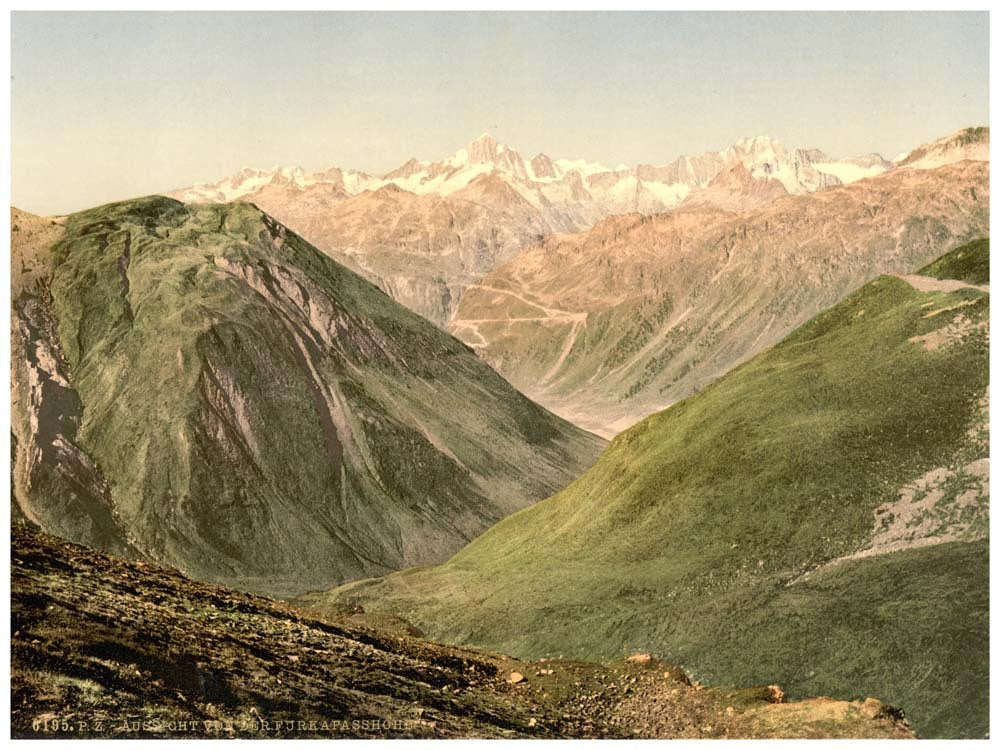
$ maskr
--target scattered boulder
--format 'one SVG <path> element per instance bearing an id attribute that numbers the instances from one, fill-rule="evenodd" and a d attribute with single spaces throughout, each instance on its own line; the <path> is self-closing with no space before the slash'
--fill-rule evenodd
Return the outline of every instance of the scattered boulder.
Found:
<path id="1" fill-rule="evenodd" d="M 511 684 L 517 684 L 521 682 L 525 679 L 523 674 L 513 670 L 508 678 L 508 682 Z"/>
<path id="2" fill-rule="evenodd" d="M 772 684 L 767 687 L 769 695 L 768 700 L 772 703 L 785 703 L 785 693 L 778 685 Z"/>
<path id="3" fill-rule="evenodd" d="M 883 704 L 877 699 L 869 697 L 865 699 L 861 705 L 861 711 L 866 717 L 874 719 L 883 711 Z"/>
<path id="4" fill-rule="evenodd" d="M 864 700 L 861 705 L 861 711 L 864 716 L 873 720 L 880 719 L 887 719 L 897 724 L 908 727 L 909 723 L 901 709 L 888 705 L 873 697 L 869 697 Z"/>
<path id="5" fill-rule="evenodd" d="M 691 682 L 686 673 L 682 670 L 671 666 L 668 670 L 663 672 L 663 676 L 665 679 L 677 681 L 685 685 L 691 685 Z"/>
<path id="6" fill-rule="evenodd" d="M 649 653 L 637 653 L 627 657 L 627 661 L 638 663 L 646 663 L 650 662 L 652 658 Z"/>

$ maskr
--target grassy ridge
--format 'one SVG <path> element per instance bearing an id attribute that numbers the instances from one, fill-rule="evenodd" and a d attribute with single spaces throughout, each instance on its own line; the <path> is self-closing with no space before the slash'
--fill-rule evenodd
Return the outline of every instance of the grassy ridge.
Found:
<path id="1" fill-rule="evenodd" d="M 801 327 L 786 339 L 701 392 L 618 436 L 593 468 L 559 494 L 496 525 L 444 565 L 361 582 L 312 599 L 361 602 L 367 607 L 400 613 L 433 637 L 535 656 L 554 654 L 601 657 L 631 649 L 650 649 L 718 682 L 776 673 L 794 695 L 805 689 L 847 696 L 862 692 L 898 696 L 922 735 L 979 736 L 987 731 L 985 631 L 986 604 L 985 545 L 968 546 L 986 527 L 977 521 L 953 545 L 910 550 L 816 568 L 864 549 L 874 542 L 876 509 L 898 501 L 900 489 L 937 467 L 960 467 L 985 455 L 979 433 L 988 378 L 988 295 L 972 289 L 924 293 L 895 277 L 880 277 Z M 969 325 L 963 334 L 930 351 L 918 338 L 948 326 L 957 304 Z M 948 519 L 958 492 L 944 493 L 933 511 Z M 838 630 L 831 633 L 828 606 L 836 601 Z M 985 498 L 967 512 L 985 518 Z M 960 673 L 953 665 L 958 653 L 967 654 Z"/>
<path id="2" fill-rule="evenodd" d="M 919 271 L 920 275 L 930 276 L 941 279 L 953 279 L 975 284 L 989 284 L 989 239 L 983 238 L 959 247 L 951 251 Z"/>

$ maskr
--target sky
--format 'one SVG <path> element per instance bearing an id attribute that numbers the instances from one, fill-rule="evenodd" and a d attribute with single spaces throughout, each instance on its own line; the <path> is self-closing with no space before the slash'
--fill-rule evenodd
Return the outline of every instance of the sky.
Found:
<path id="1" fill-rule="evenodd" d="M 310 171 L 336 165 L 380 174 L 411 158 L 443 159 L 485 131 L 530 157 L 537 153 L 617 164 L 662 164 L 680 155 L 721 149 L 743 136 L 770 134 L 790 146 L 819 148 L 836 157 L 877 151 L 889 158 L 966 126 L 988 125 L 988 15 L 984 13 L 193 13 L 13 13 L 11 75 L 12 203 L 25 211 L 53 215 L 222 178 L 244 166 L 301 166 Z"/>

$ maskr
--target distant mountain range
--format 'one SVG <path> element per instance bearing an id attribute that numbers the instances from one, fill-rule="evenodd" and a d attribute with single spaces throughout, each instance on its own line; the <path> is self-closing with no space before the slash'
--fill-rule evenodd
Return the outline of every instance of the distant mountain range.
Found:
<path id="1" fill-rule="evenodd" d="M 447 159 L 431 162 L 412 160 L 380 177 L 333 168 L 309 175 L 300 169 L 246 170 L 218 183 L 175 192 L 180 200 L 249 200 L 279 218 L 336 259 L 370 279 L 398 301 L 463 339 L 533 399 L 607 437 L 714 379 L 742 359 L 771 344 L 809 316 L 878 272 L 899 271 L 930 260 L 950 245 L 988 232 L 989 128 L 969 128 L 914 149 L 894 164 L 875 154 L 835 161 L 816 149 L 788 149 L 770 137 L 743 138 L 725 150 L 678 158 L 666 165 L 610 169 L 583 160 L 553 159 L 542 153 L 529 160 L 485 134 Z"/>
<path id="2" fill-rule="evenodd" d="M 311 173 L 299 167 L 276 167 L 269 170 L 248 167 L 215 183 L 197 185 L 172 192 L 172 196 L 188 202 L 226 202 L 251 198 L 267 188 L 286 188 L 305 191 L 320 185 L 335 189 L 345 198 L 391 184 L 417 194 L 453 195 L 484 174 L 499 174 L 525 199 L 556 223 L 570 221 L 577 225 L 598 216 L 646 209 L 661 211 L 679 204 L 694 190 L 708 186 L 720 172 L 740 164 L 756 179 L 777 179 L 789 193 L 799 194 L 838 184 L 851 182 L 889 170 L 894 165 L 877 154 L 835 160 L 817 149 L 789 149 L 768 135 L 741 139 L 723 150 L 678 158 L 666 164 L 609 167 L 582 159 L 554 159 L 542 152 L 527 160 L 516 150 L 485 133 L 448 158 L 436 161 L 411 160 L 380 176 L 334 167 Z"/>
<path id="3" fill-rule="evenodd" d="M 375 282 L 402 303 L 439 324 L 447 323 L 466 286 L 533 243 L 552 233 L 584 230 L 609 215 L 633 212 L 658 213 L 688 202 L 721 206 L 731 211 L 758 206 L 785 194 L 802 194 L 880 174 L 894 165 L 877 154 L 836 160 L 815 149 L 789 149 L 771 137 L 745 138 L 720 151 L 680 157 L 666 164 L 609 167 L 581 159 L 554 159 L 543 153 L 528 159 L 486 133 L 444 160 L 430 161 L 411 160 L 381 176 L 334 167 L 311 173 L 296 167 L 246 168 L 217 182 L 174 191 L 168 195 L 186 202 L 225 202 L 243 200 L 255 203 L 327 252 Z"/>

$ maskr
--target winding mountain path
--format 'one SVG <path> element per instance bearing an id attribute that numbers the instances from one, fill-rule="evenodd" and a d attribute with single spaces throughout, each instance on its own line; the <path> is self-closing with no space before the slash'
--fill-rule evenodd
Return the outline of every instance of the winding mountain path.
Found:
<path id="1" fill-rule="evenodd" d="M 478 289 L 511 297 L 528 306 L 541 311 L 544 315 L 529 317 L 473 318 L 463 318 L 452 320 L 449 328 L 450 332 L 466 341 L 472 348 L 481 348 L 488 345 L 488 341 L 479 330 L 479 325 L 483 323 L 502 323 L 507 324 L 527 322 L 547 322 L 552 321 L 572 323 L 563 348 L 557 361 L 542 378 L 542 382 L 547 382 L 554 376 L 565 360 L 573 346 L 580 331 L 586 326 L 587 312 L 573 312 L 557 308 L 547 307 L 538 301 L 530 300 L 513 291 L 486 285 L 476 284 L 467 288 L 465 294 L 474 289 Z M 460 334 L 465 331 L 469 331 L 477 337 L 480 343 L 476 343 L 463 338 Z"/>
<path id="2" fill-rule="evenodd" d="M 558 308 L 550 308 L 537 301 L 531 300 L 513 291 L 486 285 L 476 284 L 466 288 L 466 295 L 470 290 L 478 289 L 510 296 L 527 305 L 538 309 L 546 313 L 546 317 L 532 318 L 512 318 L 490 319 L 467 319 L 476 321 L 497 320 L 516 320 L 520 321 L 531 320 L 542 320 L 556 318 L 562 318 L 576 320 L 585 320 L 587 313 L 572 312 Z"/>
<path id="3" fill-rule="evenodd" d="M 960 280 L 944 279 L 938 279 L 931 277 L 913 274 L 909 275 L 903 275 L 897 274 L 896 276 L 910 284 L 915 289 L 922 292 L 931 292 L 935 291 L 948 293 L 957 291 L 963 288 L 972 288 L 985 293 L 989 294 L 989 285 L 977 285 Z"/>

